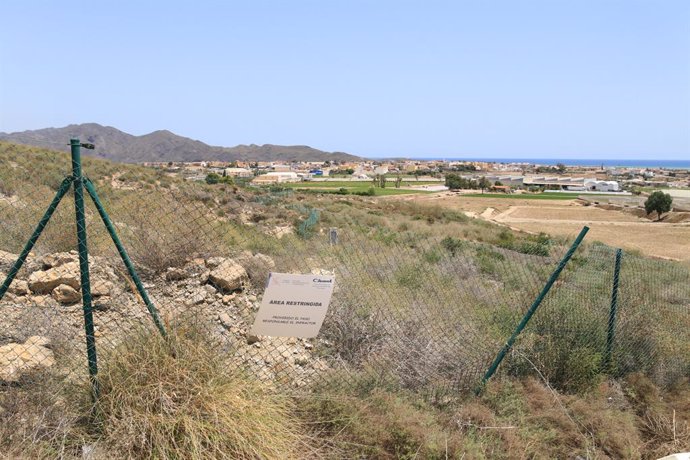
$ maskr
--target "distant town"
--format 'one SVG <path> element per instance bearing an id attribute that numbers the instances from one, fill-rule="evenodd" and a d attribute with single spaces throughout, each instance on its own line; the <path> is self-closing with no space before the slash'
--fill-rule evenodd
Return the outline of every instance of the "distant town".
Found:
<path id="1" fill-rule="evenodd" d="M 145 162 L 145 166 L 162 170 L 171 175 L 178 175 L 188 180 L 214 182 L 223 178 L 259 185 L 306 182 L 351 181 L 355 182 L 376 181 L 390 182 L 391 187 L 414 187 L 416 182 L 424 182 L 419 187 L 429 191 L 438 191 L 456 188 L 481 188 L 506 193 L 521 190 L 537 191 L 541 190 L 628 194 L 647 188 L 690 188 L 690 171 L 686 169 L 574 166 L 562 164 L 551 166 L 528 163 L 503 163 L 479 161 L 408 160 L 375 160 L 346 162 L 332 161 L 279 162 L 273 161 L 239 161 L 227 162 L 209 161 L 187 162 Z M 452 179 L 456 179 L 459 186 L 453 187 Z"/>

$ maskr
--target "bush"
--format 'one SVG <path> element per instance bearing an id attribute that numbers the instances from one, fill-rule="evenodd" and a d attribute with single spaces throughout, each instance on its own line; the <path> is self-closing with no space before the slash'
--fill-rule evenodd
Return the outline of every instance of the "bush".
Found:
<path id="1" fill-rule="evenodd" d="M 296 458 L 296 447 L 301 441 L 300 426 L 291 416 L 292 406 L 288 398 L 274 394 L 261 384 L 245 375 L 225 360 L 225 354 L 213 349 L 218 346 L 195 326 L 185 326 L 169 330 L 167 341 L 156 332 L 139 331 L 109 353 L 104 360 L 105 366 L 100 374 L 101 396 L 97 408 L 101 423 L 102 442 L 115 453 L 130 458 Z"/>
<path id="2" fill-rule="evenodd" d="M 466 246 L 465 242 L 459 239 L 448 236 L 443 239 L 440 243 L 442 247 L 448 251 L 453 257 L 462 249 Z"/>
<path id="3" fill-rule="evenodd" d="M 375 196 L 376 194 L 375 188 L 373 187 L 368 187 L 370 188 L 366 191 L 361 191 L 353 192 L 353 194 L 361 196 Z"/>
<path id="4" fill-rule="evenodd" d="M 297 223 L 296 227 L 296 231 L 299 236 L 304 239 L 312 238 L 319 220 L 319 211 L 314 209 L 313 209 L 309 211 L 309 216 L 303 221 Z"/>

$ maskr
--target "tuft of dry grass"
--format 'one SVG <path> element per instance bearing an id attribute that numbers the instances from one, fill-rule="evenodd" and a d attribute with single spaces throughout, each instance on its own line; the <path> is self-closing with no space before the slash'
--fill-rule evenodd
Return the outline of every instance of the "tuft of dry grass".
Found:
<path id="1" fill-rule="evenodd" d="M 79 410 L 85 401 L 79 401 L 65 389 L 65 381 L 61 382 L 53 376 L 43 376 L 39 378 L 26 380 L 17 386 L 0 386 L 0 446 L 2 458 L 31 459 L 80 458 L 82 445 L 89 443 L 90 437 L 83 425 L 83 417 Z"/>
<path id="2" fill-rule="evenodd" d="M 297 458 L 297 448 L 306 446 L 298 424 L 291 416 L 292 404 L 289 398 L 275 394 L 270 389 L 233 368 L 215 348 L 216 344 L 194 327 L 171 329 L 166 340 L 154 332 L 140 332 L 109 353 L 104 361 L 105 367 L 101 374 L 101 396 L 97 408 L 102 436 L 102 444 L 123 457 L 148 458 Z"/>

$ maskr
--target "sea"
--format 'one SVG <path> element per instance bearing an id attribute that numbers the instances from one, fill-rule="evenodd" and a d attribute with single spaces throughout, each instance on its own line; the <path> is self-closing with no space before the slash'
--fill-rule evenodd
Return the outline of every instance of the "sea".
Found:
<path id="1" fill-rule="evenodd" d="M 523 163 L 550 166 L 562 163 L 568 166 L 590 166 L 595 167 L 599 166 L 608 167 L 637 168 L 653 168 L 676 169 L 690 169 L 690 160 L 668 160 L 646 159 L 625 160 L 619 159 L 588 159 L 540 158 L 480 158 L 476 157 L 456 158 L 414 158 L 413 156 L 412 160 L 441 161 L 474 161 L 504 163 Z"/>

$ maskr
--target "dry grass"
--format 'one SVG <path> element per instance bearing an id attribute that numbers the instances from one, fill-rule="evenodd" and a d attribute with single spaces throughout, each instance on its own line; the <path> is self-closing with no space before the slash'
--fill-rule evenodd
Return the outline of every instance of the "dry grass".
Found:
<path id="1" fill-rule="evenodd" d="M 490 382 L 482 396 L 478 398 L 452 399 L 433 405 L 418 395 L 392 386 L 383 386 L 363 378 L 356 387 L 343 390 L 334 378 L 333 386 L 324 385 L 317 387 L 315 395 L 301 403 L 301 415 L 325 448 L 324 455 L 330 458 L 469 458 L 526 459 L 530 458 L 645 459 L 657 458 L 688 449 L 688 425 L 689 391 L 686 385 L 670 392 L 663 392 L 640 374 L 621 384 L 611 381 L 604 382 L 589 393 L 575 396 L 562 394 L 537 379 L 500 379 Z"/>
<path id="2" fill-rule="evenodd" d="M 298 424 L 291 417 L 292 405 L 288 398 L 274 394 L 269 389 L 229 366 L 212 341 L 193 327 L 181 327 L 172 331 L 167 340 L 149 332 L 139 333 L 109 354 L 104 361 L 107 365 L 101 375 L 101 395 L 98 411 L 101 421 L 102 443 L 111 450 L 125 457 L 145 458 L 297 458 L 297 448 L 306 446 Z"/>
<path id="3" fill-rule="evenodd" d="M 51 376 L 42 375 L 42 377 L 23 381 L 21 386 L 0 386 L 0 446 L 2 458 L 23 459 L 80 458 L 82 446 L 89 443 L 92 439 L 85 427 L 82 409 L 88 399 L 87 393 L 80 394 L 80 389 L 70 392 L 67 387 L 67 383 Z"/>

